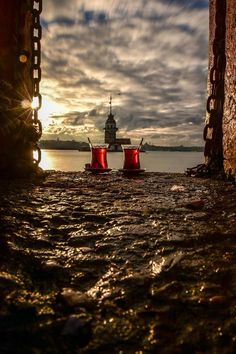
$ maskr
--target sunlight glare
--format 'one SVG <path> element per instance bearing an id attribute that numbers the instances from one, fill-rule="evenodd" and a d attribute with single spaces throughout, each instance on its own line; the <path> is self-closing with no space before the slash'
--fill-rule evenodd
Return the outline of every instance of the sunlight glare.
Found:
<path id="1" fill-rule="evenodd" d="M 42 151 L 41 161 L 40 163 L 40 167 L 45 170 L 49 170 L 53 169 L 54 165 L 53 162 L 53 158 L 49 156 L 51 155 L 46 152 L 48 151 Z M 36 160 L 38 157 L 38 155 L 36 151 L 33 152 L 33 156 Z"/>
<path id="2" fill-rule="evenodd" d="M 31 103 L 31 108 L 33 109 L 37 109 L 39 106 L 39 101 L 38 97 L 33 97 L 33 99 Z"/>
<path id="3" fill-rule="evenodd" d="M 25 99 L 21 101 L 21 105 L 23 109 L 31 109 L 31 101 L 27 99 Z"/>
<path id="4" fill-rule="evenodd" d="M 42 106 L 40 110 L 39 111 L 39 118 L 42 123 L 43 127 L 46 128 L 49 126 L 53 117 L 53 115 L 60 115 L 64 113 L 65 113 L 66 109 L 62 105 L 50 100 L 43 98 L 42 102 Z"/>
<path id="5" fill-rule="evenodd" d="M 39 113 L 39 120 L 41 121 L 43 128 L 46 128 L 52 123 L 51 118 L 53 118 L 53 115 L 62 115 L 66 113 L 67 109 L 62 105 L 53 101 L 43 98 L 42 101 L 42 105 L 38 111 Z M 38 108 L 39 106 L 39 102 L 38 97 L 33 97 L 32 101 L 27 99 L 22 100 L 21 103 L 22 108 L 26 110 L 33 110 Z"/>

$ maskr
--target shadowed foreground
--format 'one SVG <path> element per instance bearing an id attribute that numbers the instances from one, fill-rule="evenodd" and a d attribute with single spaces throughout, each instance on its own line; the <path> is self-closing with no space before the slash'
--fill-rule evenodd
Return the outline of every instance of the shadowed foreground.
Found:
<path id="1" fill-rule="evenodd" d="M 188 178 L 183 175 L 148 173 L 133 179 L 129 179 L 115 173 L 109 175 L 91 176 L 84 173 L 71 173 L 51 172 L 45 180 L 35 183 L 1 181 L 0 294 L 0 353 L 30 353 L 35 354 L 60 353 L 140 353 L 234 353 L 236 348 L 236 224 L 236 191 L 233 185 L 225 182 Z"/>

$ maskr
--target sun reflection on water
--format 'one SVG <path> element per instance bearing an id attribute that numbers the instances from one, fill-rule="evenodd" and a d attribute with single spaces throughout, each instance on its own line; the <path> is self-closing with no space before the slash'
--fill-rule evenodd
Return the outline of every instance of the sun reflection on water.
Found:
<path id="1" fill-rule="evenodd" d="M 46 170 L 50 170 L 55 169 L 55 162 L 52 154 L 48 153 L 46 152 L 48 151 L 42 151 L 40 166 L 42 169 Z"/>

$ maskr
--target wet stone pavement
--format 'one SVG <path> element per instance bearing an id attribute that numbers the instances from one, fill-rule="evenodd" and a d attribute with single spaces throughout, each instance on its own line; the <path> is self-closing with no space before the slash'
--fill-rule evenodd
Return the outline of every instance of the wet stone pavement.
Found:
<path id="1" fill-rule="evenodd" d="M 178 353 L 212 353 L 216 354 L 235 353 L 236 347 L 236 188 L 230 183 L 193 178 L 178 174 L 147 173 L 134 178 L 128 178 L 116 173 L 96 176 L 83 173 L 50 172 L 45 179 L 36 181 L 1 181 L 0 192 L 0 353 L 48 354 L 99 353 L 113 354 Z"/>

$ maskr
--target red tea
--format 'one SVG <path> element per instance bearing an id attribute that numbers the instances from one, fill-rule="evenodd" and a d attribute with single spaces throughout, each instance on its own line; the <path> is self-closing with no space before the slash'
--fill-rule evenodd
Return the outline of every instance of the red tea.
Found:
<path id="1" fill-rule="evenodd" d="M 92 157 L 91 168 L 98 169 L 106 169 L 108 168 L 107 159 L 107 147 L 101 146 L 103 147 L 96 146 L 98 147 L 94 146 L 91 149 L 92 153 Z"/>
<path id="2" fill-rule="evenodd" d="M 140 165 L 139 156 L 140 151 L 139 148 L 135 147 L 124 147 L 123 152 L 124 150 L 124 162 L 123 169 L 129 170 L 136 169 L 140 169 Z"/>

